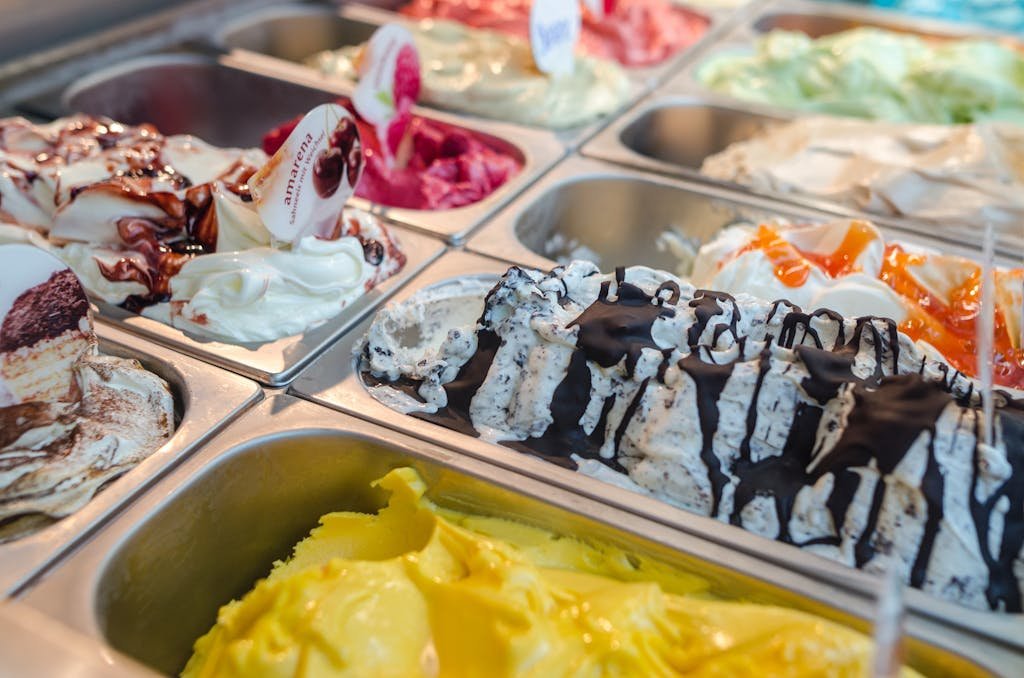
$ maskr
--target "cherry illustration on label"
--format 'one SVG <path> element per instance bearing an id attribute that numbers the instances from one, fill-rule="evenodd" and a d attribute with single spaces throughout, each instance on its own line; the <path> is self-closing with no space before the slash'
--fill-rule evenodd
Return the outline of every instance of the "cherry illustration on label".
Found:
<path id="1" fill-rule="evenodd" d="M 264 140 L 265 148 L 278 146 L 268 163 L 255 174 L 249 182 L 256 207 L 268 230 L 279 240 L 294 243 L 310 235 L 329 240 L 337 236 L 337 225 L 347 200 L 353 194 L 360 177 L 363 164 L 363 152 L 357 124 L 351 113 L 342 106 L 333 103 L 318 106 L 295 124 L 290 123 Z"/>
<path id="2" fill-rule="evenodd" d="M 362 166 L 362 151 L 356 123 L 348 118 L 342 118 L 329 137 L 329 146 L 318 153 L 313 170 L 313 183 L 318 195 L 322 198 L 328 198 L 336 192 L 342 181 L 346 176 L 350 188 L 355 188 Z"/>

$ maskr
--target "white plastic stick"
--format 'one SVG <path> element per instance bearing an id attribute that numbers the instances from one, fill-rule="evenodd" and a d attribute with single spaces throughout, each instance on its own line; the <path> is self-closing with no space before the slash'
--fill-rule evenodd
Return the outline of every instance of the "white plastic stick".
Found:
<path id="1" fill-rule="evenodd" d="M 992 219 L 986 218 L 983 245 L 980 318 L 976 323 L 978 354 L 977 359 L 977 372 L 981 382 L 981 393 L 985 426 L 984 431 L 984 444 L 991 446 L 993 441 L 993 422 L 994 412 L 992 395 L 993 381 L 993 342 L 995 313 L 994 246 L 994 227 Z"/>
<path id="2" fill-rule="evenodd" d="M 873 678 L 892 678 L 899 675 L 902 663 L 901 658 L 901 644 L 903 613 L 903 586 L 898 567 L 891 563 L 887 570 L 879 591 L 874 632 L 875 652 L 872 670 Z"/>

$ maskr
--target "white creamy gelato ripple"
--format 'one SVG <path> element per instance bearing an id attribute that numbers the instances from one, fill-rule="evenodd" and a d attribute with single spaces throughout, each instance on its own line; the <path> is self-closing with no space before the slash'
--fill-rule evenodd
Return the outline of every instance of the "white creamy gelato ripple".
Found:
<path id="1" fill-rule="evenodd" d="M 922 352 L 891 320 L 871 316 L 848 318 L 826 309 L 808 313 L 788 302 L 699 290 L 669 274 L 638 266 L 604 275 L 591 263 L 576 262 L 547 274 L 513 267 L 474 306 L 482 312 L 475 323 L 464 313 L 443 324 L 444 315 L 421 308 L 439 302 L 439 289 L 380 311 L 361 352 L 364 379 L 375 395 L 409 413 L 570 467 L 618 474 L 626 483 L 671 503 L 870 572 L 895 566 L 909 585 L 972 607 L 1021 612 L 1024 553 L 1024 405 L 1000 393 L 992 447 L 980 443 L 984 427 L 971 379 Z M 415 332 L 415 318 L 428 320 L 428 332 Z"/>
<path id="2" fill-rule="evenodd" d="M 0 242 L 49 243 L 49 249 L 73 269 L 92 298 L 158 319 L 193 334 L 233 342 L 264 342 L 304 332 L 336 315 L 359 296 L 399 271 L 406 261 L 394 234 L 372 214 L 346 208 L 331 239 L 308 237 L 292 245 L 275 241 L 254 207 L 247 181 L 268 159 L 260 149 L 221 149 L 189 136 L 164 136 L 148 125 L 133 127 L 102 119 L 79 115 L 36 126 L 21 118 L 0 119 L 0 221 Z"/>
<path id="3" fill-rule="evenodd" d="M 748 186 L 759 192 L 794 194 L 831 201 L 858 210 L 876 214 L 910 218 L 948 226 L 971 226 L 979 230 L 987 217 L 1002 227 L 1017 228 L 1024 219 L 1024 128 L 1006 124 L 991 125 L 991 142 L 973 125 L 913 125 L 820 116 L 812 116 L 771 128 L 705 159 L 701 171 L 707 176 Z"/>

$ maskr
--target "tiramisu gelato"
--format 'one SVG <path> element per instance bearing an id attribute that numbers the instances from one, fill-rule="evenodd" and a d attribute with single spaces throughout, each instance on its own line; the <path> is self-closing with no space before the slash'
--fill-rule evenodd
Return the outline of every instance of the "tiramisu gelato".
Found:
<path id="1" fill-rule="evenodd" d="M 0 272 L 0 541 L 24 534 L 27 525 L 36 525 L 71 514 L 86 504 L 100 487 L 151 454 L 172 435 L 174 424 L 174 402 L 166 383 L 133 360 L 100 355 L 90 321 L 88 300 L 75 274 L 56 258 L 29 245 L 7 245 L 0 247 L 3 268 Z"/>
<path id="2" fill-rule="evenodd" d="M 421 63 L 421 100 L 429 105 L 475 115 L 553 129 L 572 128 L 591 122 L 622 107 L 630 97 L 631 85 L 625 72 L 612 61 L 578 55 L 572 74 L 552 78 L 536 69 L 529 42 L 491 31 L 476 30 L 451 21 L 428 21 L 411 28 Z M 358 80 L 357 60 L 363 49 L 361 45 L 316 54 L 308 63 L 325 74 L 353 81 Z"/>
<path id="3" fill-rule="evenodd" d="M 769 605 L 713 600 L 703 591 L 707 582 L 647 558 L 595 540 L 584 542 L 524 524 L 441 508 L 423 497 L 427 485 L 412 468 L 398 468 L 374 484 L 391 493 L 389 504 L 377 513 L 338 512 L 325 515 L 313 532 L 246 595 L 221 607 L 215 626 L 195 643 L 195 650 L 182 675 L 188 678 L 243 676 L 324 676 L 431 677 L 442 676 L 540 676 L 825 675 L 858 675 L 868 673 L 874 646 L 867 636 L 811 614 Z M 918 675 L 905 668 L 898 675 Z"/>
<path id="4" fill-rule="evenodd" d="M 991 447 L 983 443 L 986 424 L 971 379 L 916 344 L 891 319 L 871 316 L 849 317 L 830 310 L 699 289 L 669 274 L 637 266 L 604 275 L 592 264 L 578 261 L 546 274 L 513 266 L 487 293 L 482 282 L 461 281 L 450 291 L 455 303 L 436 303 L 450 295 L 444 285 L 380 311 L 372 324 L 361 353 L 361 370 L 372 393 L 391 407 L 549 460 L 857 568 L 880 573 L 894 568 L 907 584 L 975 608 L 1021 612 L 1024 545 L 1024 405 L 998 395 Z"/>
<path id="5" fill-rule="evenodd" d="M 339 220 L 334 239 L 307 237 L 292 245 L 275 242 L 256 210 L 246 182 L 268 159 L 260 149 L 221 149 L 189 136 L 164 136 L 148 125 L 133 127 L 85 116 L 76 116 L 37 126 L 19 117 L 0 121 L 0 218 L 47 235 L 55 253 L 68 261 L 93 297 L 150 316 L 197 334 L 235 342 L 260 342 L 300 333 L 338 314 L 344 306 L 399 270 L 405 259 L 389 230 L 372 216 L 349 208 Z"/>
<path id="6" fill-rule="evenodd" d="M 991 40 L 928 40 L 913 35 L 870 28 L 859 28 L 814 39 L 802 33 L 776 30 L 758 39 L 753 53 L 721 53 L 700 66 L 697 78 L 710 89 L 745 100 L 808 111 L 889 121 L 946 124 L 996 120 L 1024 122 L 1024 53 Z"/>
<path id="7" fill-rule="evenodd" d="M 709 177 L 745 185 L 761 192 L 784 193 L 831 201 L 861 211 L 957 226 L 974 225 L 977 229 L 986 218 L 1001 226 L 1018 228 L 1024 221 L 1024 129 L 1011 125 L 991 126 L 991 142 L 972 125 L 953 126 L 893 124 L 829 117 L 808 117 L 767 129 L 753 138 L 736 143 L 704 161 L 701 172 Z"/>
<path id="8" fill-rule="evenodd" d="M 522 170 L 520 161 L 507 153 L 497 150 L 472 134 L 451 126 L 416 116 L 411 119 L 409 131 L 410 138 L 409 153 L 402 166 L 388 161 L 373 127 L 361 119 L 349 103 L 339 101 L 352 112 L 358 125 L 363 146 L 364 166 L 356 191 L 357 196 L 375 203 L 392 207 L 427 210 L 451 209 L 476 203 L 490 195 Z M 273 154 L 297 123 L 297 118 L 271 131 L 264 137 L 263 146 L 266 153 Z"/>
<path id="9" fill-rule="evenodd" d="M 846 316 L 880 315 L 894 320 L 903 334 L 965 374 L 977 376 L 977 331 L 981 294 L 981 266 L 964 258 L 927 251 L 903 243 L 887 241 L 869 221 L 845 220 L 830 223 L 796 226 L 764 225 L 731 227 L 699 250 L 691 280 L 697 287 L 788 300 L 805 308 L 828 308 Z M 1024 347 L 1020 345 L 1024 296 L 1024 269 L 998 269 L 995 274 L 996 287 L 994 383 L 1024 390 Z"/>
<path id="10" fill-rule="evenodd" d="M 634 67 L 654 65 L 662 62 L 698 40 L 706 31 L 709 23 L 707 19 L 668 0 L 618 0 L 605 15 L 598 16 L 583 5 L 579 48 L 588 55 L 617 61 L 625 66 Z M 424 19 L 429 18 L 454 20 L 477 28 L 500 32 L 525 40 L 529 39 L 530 0 L 414 0 L 399 10 L 405 15 Z"/>

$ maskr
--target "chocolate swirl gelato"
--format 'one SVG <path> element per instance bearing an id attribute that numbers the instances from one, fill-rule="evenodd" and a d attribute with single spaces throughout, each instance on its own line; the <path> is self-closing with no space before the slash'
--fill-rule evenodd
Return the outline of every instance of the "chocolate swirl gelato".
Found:
<path id="1" fill-rule="evenodd" d="M 791 303 L 697 289 L 666 273 L 636 266 L 603 276 L 593 264 L 576 262 L 547 274 L 512 267 L 488 293 L 478 320 L 453 319 L 438 290 L 381 311 L 370 329 L 362 355 L 363 375 L 375 396 L 403 411 L 641 491 L 676 505 L 861 569 L 881 572 L 894 564 L 907 584 L 972 607 L 1015 612 L 1022 610 L 1020 572 L 1024 557 L 1024 407 L 1006 394 L 998 394 L 992 446 L 983 444 L 985 424 L 972 380 L 919 348 L 887 318 L 847 318 L 828 310 L 806 312 Z M 473 293 L 460 288 L 464 306 Z"/>

